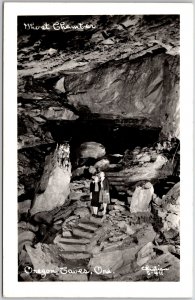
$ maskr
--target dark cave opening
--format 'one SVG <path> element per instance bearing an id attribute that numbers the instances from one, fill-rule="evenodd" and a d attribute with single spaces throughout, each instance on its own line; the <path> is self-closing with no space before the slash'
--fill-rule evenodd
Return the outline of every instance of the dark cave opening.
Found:
<path id="1" fill-rule="evenodd" d="M 82 119 L 80 118 L 75 121 L 50 121 L 48 125 L 54 140 L 58 143 L 62 143 L 66 141 L 70 142 L 71 152 L 71 160 L 74 166 L 76 159 L 77 154 L 77 150 L 82 143 L 94 141 L 94 142 L 101 143 L 106 149 L 106 154 L 124 154 L 126 149 L 133 150 L 136 146 L 145 147 L 153 147 L 158 140 L 161 128 L 157 127 L 149 127 L 137 125 L 135 120 L 122 121 L 110 119 Z"/>

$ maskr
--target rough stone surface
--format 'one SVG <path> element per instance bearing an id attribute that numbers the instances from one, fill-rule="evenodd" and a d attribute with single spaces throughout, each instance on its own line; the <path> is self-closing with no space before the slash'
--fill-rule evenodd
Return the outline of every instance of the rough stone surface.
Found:
<path id="1" fill-rule="evenodd" d="M 153 249 L 154 247 L 154 245 L 150 242 L 144 246 L 138 253 L 137 258 L 137 263 L 140 267 L 141 266 L 145 264 L 150 260 L 156 256 L 156 254 Z"/>
<path id="2" fill-rule="evenodd" d="M 20 214 L 24 213 L 28 213 L 29 210 L 31 206 L 31 200 L 24 200 L 26 201 L 18 202 L 18 211 Z"/>
<path id="3" fill-rule="evenodd" d="M 122 266 L 123 262 L 122 255 L 121 251 L 112 251 L 114 252 L 110 252 L 99 254 L 92 258 L 89 263 L 89 267 L 91 271 L 95 271 L 94 270 L 98 265 L 99 269 L 109 270 L 112 272 L 116 271 L 116 270 Z"/>
<path id="4" fill-rule="evenodd" d="M 110 163 L 108 159 L 103 159 L 97 162 L 96 163 L 94 166 L 94 168 L 101 170 L 104 170 L 108 168 Z"/>
<path id="5" fill-rule="evenodd" d="M 90 213 L 89 209 L 84 207 L 79 207 L 81 208 L 77 208 L 74 212 L 76 216 L 77 214 L 80 218 L 84 218 L 90 215 Z"/>
<path id="6" fill-rule="evenodd" d="M 43 174 L 40 185 L 40 189 L 44 192 L 37 194 L 36 193 L 33 205 L 30 211 L 31 215 L 41 212 L 54 210 L 52 209 L 62 206 L 65 202 L 70 192 L 70 186 L 69 188 L 71 174 L 71 170 L 70 168 L 67 170 L 64 168 L 59 167 L 57 162 L 55 160 L 55 154 L 54 157 L 54 162 L 50 161 L 50 165 L 45 167 L 45 171 Z"/>
<path id="7" fill-rule="evenodd" d="M 95 158 L 95 159 L 103 157 L 106 154 L 105 147 L 99 143 L 93 142 L 88 142 L 81 144 L 79 150 L 79 157 L 82 158 Z"/>
<path id="8" fill-rule="evenodd" d="M 178 182 L 167 194 L 163 199 L 162 207 L 158 209 L 158 216 L 161 218 L 163 225 L 162 231 L 166 238 L 173 238 L 179 234 L 180 230 L 180 182 Z"/>
<path id="9" fill-rule="evenodd" d="M 130 207 L 130 211 L 133 213 L 141 212 L 145 212 L 150 211 L 150 206 L 149 206 L 152 199 L 153 193 L 154 193 L 154 189 L 151 183 L 147 182 L 143 187 L 137 186 L 133 194 Z"/>
<path id="10" fill-rule="evenodd" d="M 82 44 L 77 45 L 81 32 L 74 32 L 74 37 L 70 38 L 70 31 L 58 31 L 57 40 L 52 29 L 46 33 L 38 30 L 35 37 L 31 40 L 31 34 L 27 35 L 21 20 L 21 30 L 18 37 L 18 113 L 20 121 L 18 142 L 20 149 L 25 147 L 54 141 L 46 124 L 47 118 L 54 120 L 74 120 L 82 113 L 94 113 L 107 114 L 111 116 L 116 115 L 124 120 L 128 119 L 139 121 L 153 127 L 160 126 L 164 134 L 179 137 L 179 20 L 178 16 L 121 16 L 108 16 L 104 18 L 100 16 L 86 16 L 84 21 L 96 24 L 96 29 L 82 32 Z M 45 50 L 45 41 L 48 37 L 50 46 Z M 64 17 L 65 22 L 71 23 L 71 21 Z"/>
<path id="11" fill-rule="evenodd" d="M 23 249 L 24 245 L 27 247 L 27 245 L 32 245 L 33 241 L 35 237 L 35 234 L 31 231 L 27 230 L 29 231 L 24 230 L 26 231 L 19 231 L 18 238 L 18 250 L 19 252 Z"/>

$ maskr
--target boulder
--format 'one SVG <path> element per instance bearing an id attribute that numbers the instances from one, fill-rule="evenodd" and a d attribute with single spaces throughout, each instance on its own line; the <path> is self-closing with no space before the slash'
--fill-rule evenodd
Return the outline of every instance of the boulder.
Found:
<path id="1" fill-rule="evenodd" d="M 89 169 L 89 173 L 93 175 L 94 174 L 95 174 L 97 170 L 96 169 L 94 166 L 90 166 Z"/>
<path id="2" fill-rule="evenodd" d="M 55 265 L 53 262 L 53 258 L 48 251 L 46 252 L 44 248 L 48 246 L 45 246 L 43 248 L 41 243 L 37 243 L 39 244 L 36 244 L 35 248 L 33 248 L 30 246 L 29 245 L 27 246 L 26 247 L 27 252 L 32 262 L 34 270 L 40 270 L 40 274 L 43 278 L 46 277 L 47 274 L 46 274 L 43 272 L 47 270 L 52 272 L 48 274 L 48 275 L 53 274 L 55 274 L 59 272 L 59 266 Z"/>
<path id="3" fill-rule="evenodd" d="M 137 259 L 137 264 L 140 266 L 144 265 L 146 263 L 150 260 L 154 258 L 156 256 L 156 252 L 155 254 L 153 247 L 154 249 L 154 245 L 150 242 L 148 243 L 138 252 Z"/>
<path id="4" fill-rule="evenodd" d="M 147 180 L 147 181 L 150 180 L 163 177 L 164 179 L 165 173 L 162 168 L 167 164 L 168 160 L 164 155 L 160 154 L 158 154 L 156 160 L 151 162 L 144 163 L 143 165 L 141 164 L 128 167 L 124 170 L 118 173 L 126 177 L 126 183 L 130 183 Z M 170 175 L 168 172 L 166 175 Z"/>
<path id="5" fill-rule="evenodd" d="M 20 267 L 23 267 L 31 265 L 31 261 L 29 256 L 26 251 L 27 250 L 22 249 L 20 253 L 19 251 L 19 254 L 18 259 Z"/>
<path id="6" fill-rule="evenodd" d="M 103 157 L 106 153 L 105 148 L 102 144 L 94 142 L 86 142 L 82 144 L 81 143 L 79 150 L 79 156 L 81 159 L 86 158 L 92 158 L 97 159 Z"/>
<path id="7" fill-rule="evenodd" d="M 130 209 L 131 213 L 143 212 L 147 212 L 150 211 L 150 206 L 149 206 L 152 199 L 153 193 L 154 193 L 154 189 L 151 183 L 149 182 L 142 186 L 142 187 L 140 186 L 136 187 L 131 200 Z"/>
<path id="8" fill-rule="evenodd" d="M 139 225 L 142 227 L 135 232 L 134 236 L 137 240 L 139 246 L 140 245 L 142 247 L 148 243 L 151 242 L 153 242 L 156 236 L 156 232 L 154 230 L 152 225 L 150 224 L 146 224 L 148 225 Z"/>
<path id="9" fill-rule="evenodd" d="M 23 249 L 24 245 L 32 245 L 33 241 L 35 237 L 35 234 L 31 231 L 27 230 L 29 231 L 19 231 L 18 238 L 18 252 L 19 252 Z"/>
<path id="10" fill-rule="evenodd" d="M 24 200 L 26 201 L 18 202 L 18 210 L 19 214 L 28 213 L 29 209 L 30 211 L 31 204 L 31 200 Z"/>
<path id="11" fill-rule="evenodd" d="M 114 208 L 113 206 L 114 210 L 122 211 L 121 212 L 125 211 L 125 207 L 118 204 L 116 204 L 115 206 L 114 204 Z"/>
<path id="12" fill-rule="evenodd" d="M 55 88 L 57 92 L 61 93 L 65 93 L 64 82 L 64 77 L 62 77 L 56 82 L 58 83 L 56 83 L 54 88 Z"/>
<path id="13" fill-rule="evenodd" d="M 180 279 L 180 260 L 175 256 L 168 252 L 166 253 L 156 257 L 155 258 L 148 261 L 147 264 L 149 267 L 160 266 L 161 270 L 159 270 L 160 272 L 158 275 L 159 281 L 174 281 L 172 282 L 179 281 Z M 154 276 L 156 275 L 152 274 L 150 274 Z"/>
<path id="14" fill-rule="evenodd" d="M 30 223 L 25 222 L 23 221 L 24 222 L 19 222 L 18 224 L 18 228 L 20 228 L 27 231 L 29 230 L 33 232 L 37 232 L 39 228 L 39 227 L 37 224 L 36 226 Z"/>
<path id="15" fill-rule="evenodd" d="M 92 258 L 90 259 L 88 267 L 89 267 L 90 271 L 97 273 L 99 274 L 97 275 L 103 275 L 102 272 L 102 270 L 106 270 L 111 272 L 112 273 L 114 272 L 123 265 L 123 263 L 122 252 L 118 250 L 114 251 L 108 252 L 103 252 L 96 255 Z"/>
<path id="16" fill-rule="evenodd" d="M 158 215 L 160 218 L 162 222 L 162 228 L 161 230 L 165 237 L 169 239 L 175 237 L 179 234 L 180 230 L 180 182 L 178 182 L 178 183 L 174 185 L 172 189 L 163 197 L 163 201 L 161 205 L 162 206 L 158 208 Z"/>
<path id="17" fill-rule="evenodd" d="M 84 218 L 89 216 L 90 214 L 90 212 L 88 208 L 84 207 L 79 207 L 81 208 L 77 208 L 74 212 L 74 214 L 80 217 L 80 218 Z"/>
<path id="18" fill-rule="evenodd" d="M 71 121 L 75 120 L 79 118 L 74 112 L 66 108 L 60 107 L 49 107 L 49 109 L 43 109 L 41 113 L 43 117 L 49 120 L 71 120 Z"/>
<path id="19" fill-rule="evenodd" d="M 131 236 L 132 235 L 136 232 L 135 231 L 130 225 L 126 224 L 125 228 L 125 232 L 129 235 Z"/>
<path id="20" fill-rule="evenodd" d="M 103 159 L 97 162 L 96 163 L 94 166 L 94 168 L 101 170 L 104 170 L 108 168 L 110 163 L 108 159 Z"/>
<path id="21" fill-rule="evenodd" d="M 136 155 L 136 160 L 138 160 L 138 161 L 143 163 L 148 162 L 150 162 L 151 158 L 150 154 L 148 153 L 141 153 Z"/>
<path id="22" fill-rule="evenodd" d="M 20 196 L 25 193 L 25 186 L 23 184 L 19 183 L 18 184 L 18 196 Z"/>
<path id="23" fill-rule="evenodd" d="M 72 178 L 79 177 L 83 175 L 84 175 L 84 173 L 87 168 L 86 166 L 81 166 L 83 167 L 79 167 L 72 172 Z"/>

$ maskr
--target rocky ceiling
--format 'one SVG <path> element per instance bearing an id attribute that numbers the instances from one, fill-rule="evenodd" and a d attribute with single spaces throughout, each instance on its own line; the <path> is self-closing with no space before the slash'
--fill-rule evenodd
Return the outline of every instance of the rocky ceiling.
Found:
<path id="1" fill-rule="evenodd" d="M 122 16 L 111 16 L 33 17 L 18 17 L 18 147 L 20 148 L 30 147 L 46 143 L 53 143 L 53 138 L 47 126 L 48 121 L 73 120 L 87 116 L 109 118 L 129 121 L 132 126 L 136 125 L 141 127 L 162 128 L 163 134 L 179 137 L 179 17 L 170 15 Z M 25 29 L 24 23 L 32 24 L 34 21 L 41 26 L 47 22 L 52 25 L 54 22 L 67 23 L 72 26 L 76 24 L 92 24 L 95 28 L 83 30 L 74 30 L 70 29 L 56 30 L 51 26 L 49 30 L 41 30 Z"/>

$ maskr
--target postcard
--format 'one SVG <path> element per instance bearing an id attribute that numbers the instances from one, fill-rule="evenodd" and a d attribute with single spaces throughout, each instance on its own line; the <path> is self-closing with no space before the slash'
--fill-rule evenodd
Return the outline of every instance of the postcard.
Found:
<path id="1" fill-rule="evenodd" d="M 4 296 L 9 297 L 144 297 L 190 297 L 192 293 L 192 185 L 192 135 L 193 71 L 192 4 L 170 3 L 163 4 L 103 3 L 51 3 L 5 3 L 4 14 L 4 193 Z"/>

